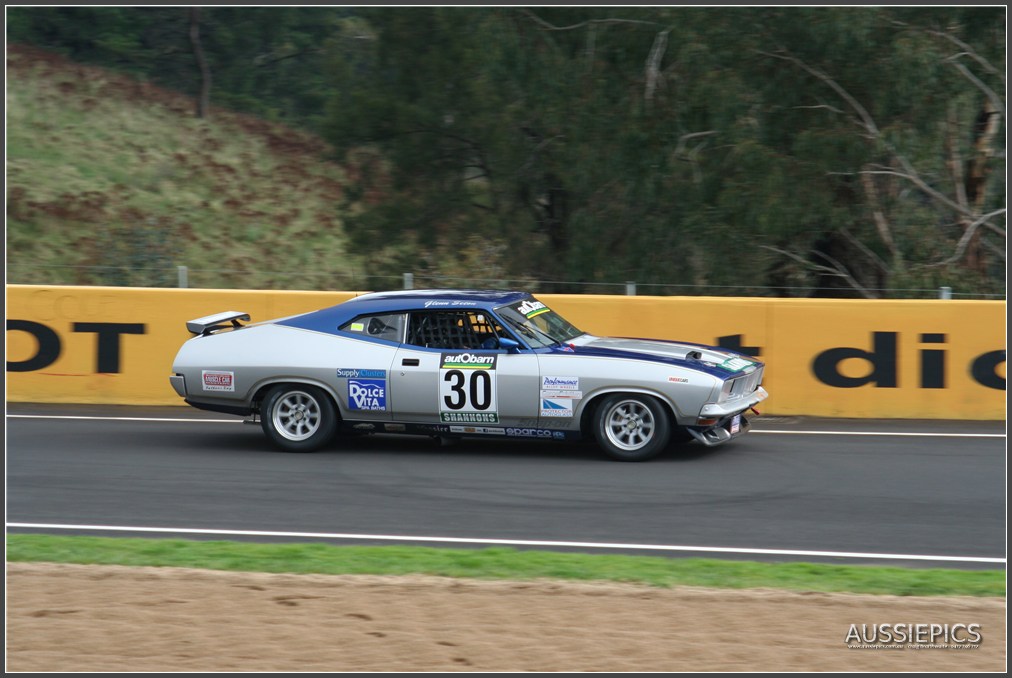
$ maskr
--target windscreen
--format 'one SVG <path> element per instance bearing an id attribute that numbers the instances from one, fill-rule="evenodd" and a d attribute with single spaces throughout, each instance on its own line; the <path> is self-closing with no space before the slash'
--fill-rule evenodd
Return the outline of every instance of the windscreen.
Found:
<path id="1" fill-rule="evenodd" d="M 554 346 L 585 334 L 543 303 L 532 298 L 519 302 L 498 308 L 497 311 L 504 321 L 526 341 L 532 348 Z"/>

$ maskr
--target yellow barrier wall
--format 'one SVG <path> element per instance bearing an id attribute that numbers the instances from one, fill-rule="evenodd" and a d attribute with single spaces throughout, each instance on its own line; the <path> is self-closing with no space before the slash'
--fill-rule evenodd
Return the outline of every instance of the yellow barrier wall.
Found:
<path id="1" fill-rule="evenodd" d="M 537 296 L 583 330 L 599 335 L 650 337 L 721 345 L 759 356 L 767 365 L 764 384 L 771 395 L 762 408 L 763 414 L 850 417 L 1005 420 L 1005 302 L 920 300 L 892 301 L 559 295 Z M 182 403 L 167 382 L 178 346 L 190 336 L 183 325 L 187 320 L 226 310 L 249 312 L 255 322 L 330 306 L 355 296 L 355 292 L 306 292 L 29 286 L 7 286 L 7 401 L 155 405 Z"/>

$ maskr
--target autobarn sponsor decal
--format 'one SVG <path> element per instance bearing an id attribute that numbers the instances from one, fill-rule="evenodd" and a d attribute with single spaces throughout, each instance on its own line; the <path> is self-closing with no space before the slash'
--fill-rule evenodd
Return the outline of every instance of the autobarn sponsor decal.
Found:
<path id="1" fill-rule="evenodd" d="M 532 318 L 550 310 L 546 305 L 541 302 L 533 300 L 525 300 L 516 307 L 516 310 L 527 318 Z"/>
<path id="2" fill-rule="evenodd" d="M 580 382 L 578 377 L 555 376 L 543 376 L 542 381 L 541 388 L 545 390 L 553 389 L 556 390 L 578 390 L 580 387 Z"/>
<path id="3" fill-rule="evenodd" d="M 386 370 L 374 369 L 342 368 L 337 368 L 336 373 L 337 378 L 357 378 L 386 379 Z"/>
<path id="4" fill-rule="evenodd" d="M 350 410 L 386 411 L 386 379 L 348 379 L 348 399 Z"/>
<path id="5" fill-rule="evenodd" d="M 494 370 L 496 366 L 497 354 L 490 355 L 466 353 L 447 353 L 441 354 L 441 369 L 490 369 Z"/>
<path id="6" fill-rule="evenodd" d="M 569 398 L 542 398 L 540 414 L 543 417 L 573 417 L 573 399 Z"/>
<path id="7" fill-rule="evenodd" d="M 227 371 L 202 370 L 202 383 L 204 391 L 235 392 L 234 372 Z"/>

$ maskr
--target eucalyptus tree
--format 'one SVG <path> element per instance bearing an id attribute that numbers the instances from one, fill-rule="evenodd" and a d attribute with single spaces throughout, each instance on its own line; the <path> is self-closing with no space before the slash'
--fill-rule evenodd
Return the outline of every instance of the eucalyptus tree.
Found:
<path id="1" fill-rule="evenodd" d="M 758 293 L 812 294 L 811 287 L 832 289 L 821 293 L 879 296 L 885 288 L 946 284 L 986 291 L 1004 288 L 1004 155 L 1004 11 L 1000 8 L 894 10 L 881 8 L 672 8 L 439 8 L 362 11 L 340 40 L 328 134 L 340 149 L 356 151 L 364 210 L 347 224 L 359 247 L 373 252 L 375 270 L 479 271 L 552 280 L 665 282 L 684 285 L 747 286 Z"/>

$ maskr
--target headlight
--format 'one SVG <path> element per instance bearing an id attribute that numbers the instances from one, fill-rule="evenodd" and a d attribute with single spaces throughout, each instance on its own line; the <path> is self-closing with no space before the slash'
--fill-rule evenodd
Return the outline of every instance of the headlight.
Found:
<path id="1" fill-rule="evenodd" d="M 718 402 L 723 402 L 727 400 L 730 395 L 733 385 L 734 381 L 729 379 L 724 381 L 722 386 L 721 391 Z"/>

